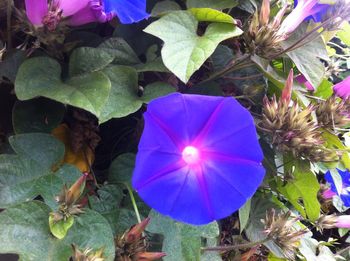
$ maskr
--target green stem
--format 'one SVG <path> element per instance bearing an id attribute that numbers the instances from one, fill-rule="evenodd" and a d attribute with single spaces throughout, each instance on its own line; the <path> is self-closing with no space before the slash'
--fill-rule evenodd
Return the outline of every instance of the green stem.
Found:
<path id="1" fill-rule="evenodd" d="M 200 83 L 200 84 L 205 83 L 220 77 L 224 75 L 237 69 L 238 69 L 238 65 L 242 65 L 240 66 L 247 65 L 242 62 L 246 61 L 250 56 L 250 54 L 245 54 L 235 60 L 232 61 L 229 66 L 218 72 L 213 74 L 206 79 L 201 82 Z M 250 60 L 249 61 L 250 63 Z"/>
<path id="2" fill-rule="evenodd" d="M 132 203 L 134 210 L 139 224 L 140 222 L 141 224 L 141 219 L 138 209 L 135 198 L 134 197 L 132 189 L 127 183 L 123 183 L 126 187 L 129 193 Z"/>
<path id="3" fill-rule="evenodd" d="M 266 238 L 266 239 L 256 242 L 250 242 L 250 243 L 234 245 L 224 246 L 210 247 L 202 248 L 202 251 L 228 251 L 236 249 L 244 249 L 251 248 L 255 246 L 260 245 L 270 240 L 271 239 Z"/>

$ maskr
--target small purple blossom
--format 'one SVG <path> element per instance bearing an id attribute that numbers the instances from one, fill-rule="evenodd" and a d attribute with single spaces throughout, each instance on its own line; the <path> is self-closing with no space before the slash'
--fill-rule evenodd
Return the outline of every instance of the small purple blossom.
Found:
<path id="1" fill-rule="evenodd" d="M 315 91 L 315 89 L 311 83 L 306 79 L 304 75 L 301 74 L 297 76 L 296 79 L 299 84 L 303 84 L 309 92 L 310 91 Z"/>
<path id="2" fill-rule="evenodd" d="M 323 193 L 323 197 L 328 198 L 330 198 L 336 195 L 338 195 L 341 199 L 346 207 L 350 207 L 350 173 L 348 170 L 342 171 L 338 169 L 337 170 L 338 172 L 341 177 L 342 181 L 342 186 L 340 190 L 339 190 L 335 184 L 335 182 L 329 170 L 325 175 L 325 180 L 330 184 L 330 188 Z"/>
<path id="3" fill-rule="evenodd" d="M 319 15 L 323 13 L 329 6 L 328 4 L 319 4 L 320 0 L 298 0 L 296 6 L 292 12 L 288 15 L 282 23 L 279 31 L 281 35 L 286 35 L 290 34 L 307 18 L 311 16 L 312 17 L 316 20 L 320 19 L 319 18 Z"/>
<path id="4" fill-rule="evenodd" d="M 149 16 L 146 12 L 146 0 L 54 0 L 49 3 L 48 0 L 25 0 L 26 10 L 28 18 L 33 25 L 37 26 L 41 26 L 45 25 L 54 30 L 59 21 L 63 18 L 68 18 L 68 24 L 74 26 L 82 25 L 93 22 L 98 22 L 103 23 L 112 19 L 117 15 L 122 23 L 132 23 L 137 22 L 146 18 Z"/>
<path id="5" fill-rule="evenodd" d="M 350 228 L 350 215 L 340 215 L 342 216 L 337 216 L 336 218 L 336 222 L 335 226 L 338 228 Z"/>
<path id="6" fill-rule="evenodd" d="M 339 83 L 333 86 L 333 89 L 334 91 L 339 97 L 346 98 L 350 97 L 350 76 L 348 76 L 348 77 Z"/>
<path id="7" fill-rule="evenodd" d="M 177 220 L 196 225 L 205 224 L 218 219 L 224 218 L 240 208 L 255 192 L 263 179 L 265 171 L 261 163 L 263 156 L 257 137 L 253 119 L 249 112 L 233 98 L 195 95 L 186 95 L 175 93 L 152 101 L 144 115 L 145 125 L 139 146 L 132 182 L 134 188 L 145 202 L 164 215 L 168 215 Z"/>

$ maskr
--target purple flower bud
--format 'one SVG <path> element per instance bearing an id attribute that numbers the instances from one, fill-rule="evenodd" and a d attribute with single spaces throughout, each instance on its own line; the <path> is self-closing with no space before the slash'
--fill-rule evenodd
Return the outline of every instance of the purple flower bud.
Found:
<path id="1" fill-rule="evenodd" d="M 218 97 L 194 95 L 185 95 L 176 93 L 152 101 L 144 115 L 145 127 L 140 141 L 132 183 L 141 198 L 153 208 L 163 214 L 187 223 L 199 225 L 223 218 L 238 210 L 255 192 L 263 179 L 265 170 L 261 163 L 263 155 L 259 145 L 253 119 L 249 112 L 234 99 L 230 97 Z"/>
<path id="2" fill-rule="evenodd" d="M 336 222 L 335 226 L 339 228 L 350 228 L 350 215 L 340 215 L 342 216 L 337 216 L 336 218 Z"/>
<path id="3" fill-rule="evenodd" d="M 350 76 L 348 76 L 348 77 L 339 83 L 335 85 L 334 85 L 333 89 L 336 94 L 340 97 L 344 98 L 348 98 L 350 95 Z"/>

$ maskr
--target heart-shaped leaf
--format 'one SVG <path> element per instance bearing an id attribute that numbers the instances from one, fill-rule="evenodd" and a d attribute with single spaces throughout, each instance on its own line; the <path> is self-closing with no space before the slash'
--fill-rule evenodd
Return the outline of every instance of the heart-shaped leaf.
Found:
<path id="1" fill-rule="evenodd" d="M 231 24 L 219 23 L 214 23 L 210 24 L 204 34 L 200 37 L 197 33 L 198 25 L 198 21 L 195 16 L 188 11 L 174 11 L 148 26 L 144 31 L 155 36 L 156 36 L 164 41 L 164 45 L 162 49 L 162 58 L 165 66 L 177 76 L 181 80 L 186 83 L 194 72 L 198 70 L 211 55 L 215 50 L 219 43 L 227 39 L 241 35 L 243 31 Z"/>

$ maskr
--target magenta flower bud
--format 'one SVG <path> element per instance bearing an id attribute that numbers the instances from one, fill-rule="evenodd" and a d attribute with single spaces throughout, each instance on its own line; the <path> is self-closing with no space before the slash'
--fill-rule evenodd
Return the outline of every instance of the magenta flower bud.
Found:
<path id="1" fill-rule="evenodd" d="M 329 199 L 334 198 L 332 197 L 338 194 L 334 192 L 330 188 L 326 190 L 322 193 L 322 197 L 325 199 Z"/>
<path id="2" fill-rule="evenodd" d="M 168 215 L 177 220 L 196 225 L 205 224 L 228 216 L 241 207 L 256 191 L 263 179 L 266 170 L 262 165 L 263 155 L 259 144 L 253 119 L 249 112 L 231 97 L 219 97 L 196 95 L 185 95 L 176 93 L 154 100 L 148 104 L 147 111 L 144 115 L 145 125 L 139 146 L 132 182 L 134 188 L 147 204 L 164 215 Z"/>
<path id="3" fill-rule="evenodd" d="M 350 228 L 350 215 L 340 215 L 342 216 L 337 216 L 336 218 L 336 222 L 335 226 L 339 228 Z"/>
<path id="4" fill-rule="evenodd" d="M 333 89 L 336 94 L 340 97 L 344 98 L 348 98 L 350 95 L 350 76 L 348 76 L 348 77 L 339 83 L 333 86 Z"/>

